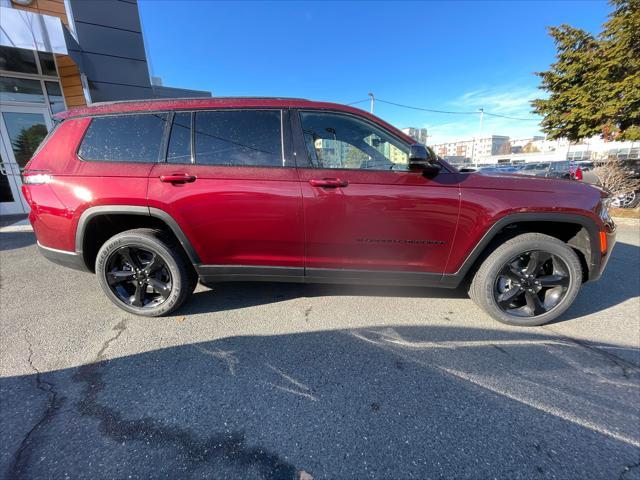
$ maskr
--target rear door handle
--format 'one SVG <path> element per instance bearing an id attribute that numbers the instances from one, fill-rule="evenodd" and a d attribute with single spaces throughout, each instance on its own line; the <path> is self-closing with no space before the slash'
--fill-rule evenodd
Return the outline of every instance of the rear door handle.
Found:
<path id="1" fill-rule="evenodd" d="M 315 187 L 330 188 L 342 188 L 348 186 L 348 181 L 337 178 L 327 178 L 323 179 L 313 179 L 309 180 L 310 184 Z"/>
<path id="2" fill-rule="evenodd" d="M 196 176 L 191 175 L 184 173 L 175 173 L 177 174 L 165 175 L 160 176 L 160 181 L 162 182 L 176 184 L 192 183 L 196 181 Z"/>

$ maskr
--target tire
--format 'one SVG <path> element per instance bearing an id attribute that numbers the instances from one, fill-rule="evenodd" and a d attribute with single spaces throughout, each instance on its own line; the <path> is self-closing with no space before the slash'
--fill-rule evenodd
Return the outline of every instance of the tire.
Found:
<path id="1" fill-rule="evenodd" d="M 505 324 L 520 326 L 538 326 L 554 320 L 566 311 L 574 301 L 580 289 L 582 281 L 582 266 L 577 254 L 565 243 L 553 237 L 538 233 L 525 233 L 512 238 L 499 246 L 486 257 L 473 277 L 469 290 L 469 294 L 472 300 L 494 319 Z"/>
<path id="2" fill-rule="evenodd" d="M 167 315 L 182 305 L 195 289 L 198 279 L 197 275 L 182 249 L 173 238 L 160 230 L 146 229 L 136 229 L 122 232 L 108 239 L 101 247 L 96 258 L 95 271 L 102 289 L 110 300 L 123 310 L 138 315 L 152 317 Z"/>

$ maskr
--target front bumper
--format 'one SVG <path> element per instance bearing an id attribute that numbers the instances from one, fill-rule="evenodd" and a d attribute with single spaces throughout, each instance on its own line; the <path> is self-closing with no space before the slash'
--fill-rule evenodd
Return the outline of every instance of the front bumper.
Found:
<path id="1" fill-rule="evenodd" d="M 590 282 L 598 280 L 602 275 L 607 264 L 611 256 L 612 251 L 616 242 L 616 232 L 614 227 L 612 230 L 605 233 L 607 241 L 607 251 L 600 255 L 599 260 L 600 260 L 597 264 L 592 266 L 589 277 Z"/>

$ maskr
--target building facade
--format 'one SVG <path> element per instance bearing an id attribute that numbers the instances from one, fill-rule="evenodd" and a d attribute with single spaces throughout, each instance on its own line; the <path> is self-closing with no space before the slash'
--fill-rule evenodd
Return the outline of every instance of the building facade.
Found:
<path id="1" fill-rule="evenodd" d="M 66 109 L 104 101 L 170 97 L 212 96 L 210 92 L 167 87 L 151 80 L 138 9 L 137 0 L 0 0 L 0 214 L 24 213 L 29 210 L 20 192 L 21 182 L 20 173 L 36 148 L 53 125 L 52 115 Z"/>
<path id="2" fill-rule="evenodd" d="M 421 128 L 410 127 L 406 128 L 403 128 L 402 131 L 413 138 L 419 143 L 426 145 L 427 144 L 428 136 L 426 128 Z"/>
<path id="3" fill-rule="evenodd" d="M 494 135 L 490 136 L 432 145 L 431 146 L 438 155 L 444 158 L 452 158 L 450 157 L 464 158 L 468 162 L 477 162 L 486 157 L 493 155 L 510 152 L 509 136 Z"/>

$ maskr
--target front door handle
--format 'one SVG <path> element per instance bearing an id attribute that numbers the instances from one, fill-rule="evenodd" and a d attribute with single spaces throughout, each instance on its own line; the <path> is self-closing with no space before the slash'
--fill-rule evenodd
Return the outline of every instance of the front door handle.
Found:
<path id="1" fill-rule="evenodd" d="M 160 181 L 162 182 L 176 184 L 192 183 L 196 181 L 196 176 L 191 175 L 184 173 L 175 173 L 177 174 L 165 175 L 160 176 Z"/>
<path id="2" fill-rule="evenodd" d="M 310 184 L 315 187 L 330 188 L 342 188 L 348 186 L 348 181 L 337 178 L 326 178 L 322 179 L 313 179 L 309 180 Z"/>

